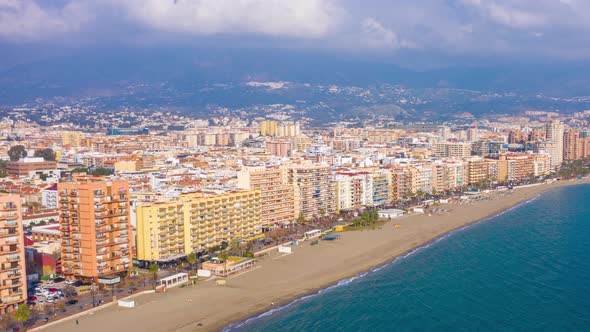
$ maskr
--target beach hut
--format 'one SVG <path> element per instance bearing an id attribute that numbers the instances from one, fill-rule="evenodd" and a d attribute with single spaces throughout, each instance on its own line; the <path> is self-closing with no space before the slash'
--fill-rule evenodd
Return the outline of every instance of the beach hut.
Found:
<path id="1" fill-rule="evenodd" d="M 315 237 L 319 237 L 320 236 L 322 232 L 321 229 L 313 229 L 315 230 L 308 231 L 304 233 L 304 239 L 310 239 Z"/>

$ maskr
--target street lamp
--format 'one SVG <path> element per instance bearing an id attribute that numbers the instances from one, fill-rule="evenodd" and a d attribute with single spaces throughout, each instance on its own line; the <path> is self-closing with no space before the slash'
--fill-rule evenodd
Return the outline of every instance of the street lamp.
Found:
<path id="1" fill-rule="evenodd" d="M 95 294 L 95 292 L 94 281 L 91 286 L 92 299 L 92 303 L 93 307 L 96 307 Z"/>

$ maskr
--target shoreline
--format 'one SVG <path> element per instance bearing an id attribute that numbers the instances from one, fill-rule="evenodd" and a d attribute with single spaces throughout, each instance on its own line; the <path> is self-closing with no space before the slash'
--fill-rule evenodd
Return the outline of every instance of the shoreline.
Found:
<path id="1" fill-rule="evenodd" d="M 457 233 L 479 224 L 495 218 L 505 213 L 534 201 L 547 191 L 561 187 L 565 187 L 569 185 L 564 185 L 545 189 L 533 197 L 525 201 L 521 201 L 510 207 L 497 213 L 460 226 L 445 233 L 403 253 L 372 267 L 372 268 L 358 272 L 351 276 L 342 278 L 323 287 L 318 287 L 315 291 L 294 299 L 287 303 L 270 310 L 258 313 L 247 318 L 227 325 L 220 329 L 221 332 L 228 332 L 261 318 L 272 315 L 309 299 L 320 295 L 326 292 L 341 286 L 345 286 L 351 282 L 361 279 L 370 274 L 378 271 L 388 266 L 395 264 L 400 261 L 413 256 L 413 255 L 429 248 L 433 245 L 452 236 Z M 588 181 L 583 183 L 576 183 L 571 185 L 584 184 L 589 184 Z M 386 222 L 388 223 L 393 222 L 393 220 Z"/>
<path id="2" fill-rule="evenodd" d="M 100 331 L 111 328 L 120 330 L 128 328 L 155 331 L 193 331 L 197 330 L 216 331 L 228 331 L 260 317 L 268 315 L 379 270 L 387 265 L 411 256 L 415 253 L 425 249 L 457 232 L 526 204 L 544 192 L 556 188 L 590 183 L 589 179 L 579 180 L 564 180 L 552 183 L 526 187 L 518 187 L 511 191 L 490 193 L 492 199 L 470 204 L 441 204 L 449 212 L 433 215 L 416 214 L 391 220 L 380 229 L 341 233 L 341 239 L 332 243 L 322 242 L 316 246 L 310 246 L 307 241 L 294 248 L 294 254 L 280 255 L 275 252 L 259 259 L 259 268 L 230 278 L 226 286 L 215 286 L 213 282 L 203 282 L 196 286 L 170 290 L 167 294 L 145 295 L 137 298 L 137 307 L 133 309 L 109 308 L 80 317 L 80 327 L 68 321 L 58 322 L 52 326 L 40 329 L 51 331 L 75 331 L 82 327 L 85 331 Z M 399 229 L 394 226 L 399 223 Z"/>

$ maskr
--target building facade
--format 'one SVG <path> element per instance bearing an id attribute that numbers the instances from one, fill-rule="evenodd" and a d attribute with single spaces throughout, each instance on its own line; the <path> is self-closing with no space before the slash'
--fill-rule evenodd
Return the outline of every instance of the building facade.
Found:
<path id="1" fill-rule="evenodd" d="M 335 195 L 335 184 L 333 179 L 331 167 L 320 165 L 299 165 L 295 166 L 291 166 L 287 168 L 287 181 L 294 187 L 294 212 L 297 217 L 302 216 L 306 219 L 330 214 L 336 212 Z"/>
<path id="2" fill-rule="evenodd" d="M 249 190 L 218 194 L 201 192 L 182 194 L 178 200 L 145 204 L 140 205 L 136 208 L 137 220 L 137 259 L 141 261 L 164 262 L 180 258 L 192 252 L 198 253 L 215 246 L 219 246 L 224 242 L 228 243 L 236 239 L 246 240 L 262 233 L 261 217 L 261 201 L 260 190 Z"/>
<path id="3" fill-rule="evenodd" d="M 262 225 L 278 225 L 293 222 L 296 218 L 294 210 L 294 189 L 292 185 L 285 184 L 283 170 L 276 168 L 268 168 L 263 166 L 261 167 L 247 167 L 238 172 L 238 188 L 246 190 L 258 190 L 261 194 L 261 221 Z"/>
<path id="4" fill-rule="evenodd" d="M 24 303 L 27 298 L 27 285 L 23 230 L 22 219 L 22 213 L 20 196 L 16 195 L 0 195 L 0 315 L 10 312 L 15 310 L 18 305 Z"/>
<path id="5" fill-rule="evenodd" d="M 69 279 L 96 280 L 100 277 L 125 273 L 132 267 L 132 261 L 133 234 L 130 219 L 128 182 L 124 180 L 114 180 L 101 177 L 85 176 L 77 176 L 68 181 L 58 183 L 61 245 L 61 256 L 64 276 Z"/>

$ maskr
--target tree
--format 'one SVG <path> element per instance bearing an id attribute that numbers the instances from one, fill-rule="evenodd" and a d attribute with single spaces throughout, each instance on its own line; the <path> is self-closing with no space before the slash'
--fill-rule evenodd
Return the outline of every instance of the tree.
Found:
<path id="1" fill-rule="evenodd" d="M 64 295 L 67 297 L 70 297 L 76 294 L 76 290 L 74 286 L 70 285 L 66 285 L 62 290 Z"/>
<path id="2" fill-rule="evenodd" d="M 30 311 L 27 305 L 23 304 L 18 306 L 17 310 L 15 311 L 14 316 L 17 321 L 21 322 L 22 325 L 24 325 L 24 322 L 28 320 L 30 316 Z"/>
<path id="3" fill-rule="evenodd" d="M 152 263 L 149 267 L 149 272 L 153 274 L 153 278 L 154 284 L 157 279 L 157 274 L 159 270 L 159 268 L 157 264 L 156 263 Z"/>
<path id="4" fill-rule="evenodd" d="M 71 173 L 88 173 L 88 168 L 82 167 L 77 167 L 79 168 L 75 168 L 71 170 Z"/>
<path id="5" fill-rule="evenodd" d="M 304 224 L 305 222 L 305 218 L 302 212 L 300 215 L 299 213 L 299 215 L 296 222 L 300 224 Z"/>
<path id="6" fill-rule="evenodd" d="M 22 145 L 15 145 L 10 148 L 8 152 L 8 155 L 11 161 L 17 161 L 27 156 L 27 152 L 24 146 Z"/>
<path id="7" fill-rule="evenodd" d="M 3 160 L 0 160 L 0 177 L 7 177 L 8 175 L 6 168 L 7 164 L 7 162 Z"/>
<path id="8" fill-rule="evenodd" d="M 229 258 L 229 255 L 226 253 L 224 252 L 219 255 L 219 259 L 224 262 L 225 267 L 225 271 L 226 279 L 229 275 L 227 267 Z"/>
<path id="9" fill-rule="evenodd" d="M 37 157 L 41 157 L 45 159 L 43 160 L 50 161 L 55 161 L 56 159 L 56 153 L 50 148 L 46 148 L 48 149 L 37 150 L 35 151 L 34 156 Z"/>
<path id="10" fill-rule="evenodd" d="M 135 266 L 133 266 L 129 269 L 128 274 L 129 272 L 129 276 L 137 276 L 139 273 L 139 268 Z"/>
<path id="11" fill-rule="evenodd" d="M 103 176 L 111 175 L 114 173 L 112 169 L 102 167 L 98 167 L 93 169 L 88 172 L 90 175 L 94 175 Z"/>
<path id="12" fill-rule="evenodd" d="M 187 260 L 191 267 L 191 269 L 194 269 L 194 264 L 197 260 L 196 254 L 193 252 L 192 252 L 187 255 Z"/>
<path id="13" fill-rule="evenodd" d="M 238 238 L 233 239 L 229 244 L 228 248 L 228 252 L 231 254 L 237 255 L 238 256 L 242 256 L 243 251 L 242 248 L 242 239 L 238 237 Z"/>

